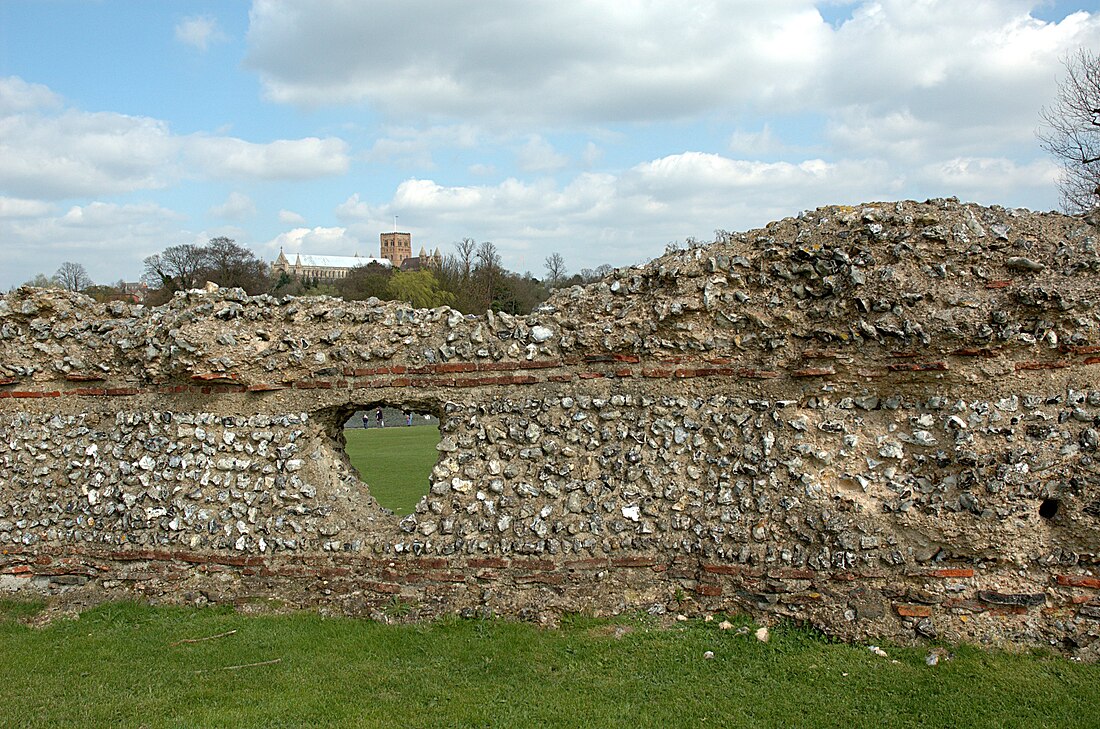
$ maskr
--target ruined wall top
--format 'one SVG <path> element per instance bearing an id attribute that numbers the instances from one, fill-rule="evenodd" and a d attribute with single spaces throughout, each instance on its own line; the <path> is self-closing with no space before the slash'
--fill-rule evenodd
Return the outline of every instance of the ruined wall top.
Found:
<path id="1" fill-rule="evenodd" d="M 562 290 L 528 317 L 489 312 L 476 318 L 447 308 L 416 310 L 396 302 L 348 302 L 331 298 L 247 297 L 237 290 L 181 293 L 161 308 L 115 302 L 101 305 L 79 295 L 23 288 L 0 299 L 0 383 L 40 387 L 68 382 L 106 382 L 118 387 L 206 382 L 258 387 L 312 379 L 332 379 L 354 370 L 382 366 L 431 369 L 448 363 L 545 362 L 605 355 L 670 360 L 683 357 L 731 362 L 768 372 L 797 366 L 796 359 L 823 348 L 872 360 L 888 352 L 909 352 L 933 359 L 964 350 L 1015 360 L 1042 360 L 1065 348 L 1095 346 L 1098 341 L 1096 228 L 1084 218 L 964 204 L 948 199 L 821 208 L 708 246 L 672 252 L 643 265 L 620 269 L 596 284 Z"/>

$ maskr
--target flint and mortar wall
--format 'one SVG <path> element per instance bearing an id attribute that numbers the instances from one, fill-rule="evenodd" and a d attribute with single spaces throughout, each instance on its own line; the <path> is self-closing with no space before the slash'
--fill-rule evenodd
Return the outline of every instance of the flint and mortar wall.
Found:
<path id="1" fill-rule="evenodd" d="M 592 285 L 563 290 L 530 317 L 413 309 L 393 303 L 247 297 L 236 291 L 191 292 L 160 308 L 94 303 L 82 296 L 22 288 L 0 300 L 0 588 L 49 591 L 90 601 L 136 592 L 160 601 L 264 601 L 367 615 L 398 598 L 424 613 L 485 610 L 534 618 L 575 610 L 599 612 L 733 609 L 806 620 L 845 638 L 934 636 L 1001 643 L 1048 643 L 1090 654 L 1100 633 L 1100 306 L 1098 230 L 1088 219 L 964 205 L 952 199 L 823 208 L 707 247 L 675 252 Z M 437 414 L 443 436 L 428 493 L 412 516 L 399 519 L 378 506 L 343 455 L 341 425 L 352 410 L 380 403 Z"/>

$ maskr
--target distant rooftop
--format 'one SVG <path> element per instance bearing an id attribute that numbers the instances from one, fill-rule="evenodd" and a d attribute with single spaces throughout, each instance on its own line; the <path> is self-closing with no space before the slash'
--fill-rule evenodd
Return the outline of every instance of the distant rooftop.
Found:
<path id="1" fill-rule="evenodd" d="M 374 263 L 388 267 L 392 265 L 388 259 L 371 257 L 319 255 L 296 253 L 294 262 L 307 267 L 342 268 L 350 268 L 358 266 L 364 266 Z"/>

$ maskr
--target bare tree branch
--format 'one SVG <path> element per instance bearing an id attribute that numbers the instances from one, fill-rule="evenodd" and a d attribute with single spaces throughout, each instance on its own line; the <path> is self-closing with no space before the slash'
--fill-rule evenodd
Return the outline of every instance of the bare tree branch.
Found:
<path id="1" fill-rule="evenodd" d="M 182 639 L 169 644 L 169 647 L 174 647 L 183 644 L 190 644 L 197 643 L 229 636 L 238 632 L 234 629 L 229 631 L 205 637 L 189 639 Z"/>
<path id="2" fill-rule="evenodd" d="M 199 271 L 203 266 L 203 255 L 200 247 L 190 244 L 183 244 L 167 248 L 161 253 L 144 258 L 145 269 L 144 278 L 147 284 L 153 287 L 163 288 L 170 292 L 195 288 L 198 284 Z"/>
<path id="3" fill-rule="evenodd" d="M 281 662 L 281 658 L 276 659 L 252 663 L 233 665 L 208 669 L 200 669 L 195 671 L 196 674 L 204 673 L 214 671 L 239 670 L 239 669 L 277 664 Z"/>
<path id="4" fill-rule="evenodd" d="M 477 245 L 473 239 L 469 238 L 464 238 L 460 241 L 455 243 L 458 259 L 461 265 L 462 279 L 464 283 L 469 280 L 472 269 L 474 255 Z"/>
<path id="5" fill-rule="evenodd" d="M 1064 61 L 1067 74 L 1059 88 L 1056 102 L 1040 111 L 1041 127 L 1037 135 L 1043 148 L 1063 163 L 1063 173 L 1059 184 L 1063 208 L 1068 212 L 1088 212 L 1100 206 L 1100 56 L 1082 48 Z"/>
<path id="6" fill-rule="evenodd" d="M 564 258 L 560 253 L 554 252 L 545 259 L 545 267 L 547 271 L 547 284 L 552 287 L 558 286 L 565 277 L 566 271 L 566 267 Z"/>
<path id="7" fill-rule="evenodd" d="M 81 291 L 94 284 L 87 272 L 85 268 L 82 264 L 65 261 L 61 264 L 54 277 L 60 286 L 64 289 L 70 291 Z"/>
<path id="8" fill-rule="evenodd" d="M 168 293 L 196 288 L 208 280 L 224 287 L 240 287 L 250 294 L 262 293 L 270 288 L 267 264 L 258 258 L 247 248 L 225 237 L 215 237 L 204 246 L 189 244 L 173 246 L 144 259 L 145 269 L 143 279 L 152 287 L 162 289 Z"/>

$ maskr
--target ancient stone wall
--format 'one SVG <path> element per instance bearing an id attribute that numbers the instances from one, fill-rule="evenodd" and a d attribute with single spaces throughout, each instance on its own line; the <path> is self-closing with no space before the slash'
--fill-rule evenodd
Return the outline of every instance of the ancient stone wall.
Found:
<path id="1" fill-rule="evenodd" d="M 562 290 L 531 316 L 465 316 L 451 309 L 416 310 L 391 302 L 247 297 L 237 291 L 188 292 L 164 306 L 98 305 L 79 295 L 21 288 L 0 301 L 0 588 L 38 590 L 95 600 L 136 593 L 165 601 L 253 601 L 368 615 L 397 600 L 418 612 L 481 611 L 542 618 L 564 612 L 745 610 L 764 618 L 791 616 L 847 638 L 928 636 L 1001 643 L 1046 643 L 1087 653 L 1100 647 L 1100 292 L 1096 226 L 1083 218 L 965 205 L 951 199 L 824 208 L 704 247 L 678 251 L 590 286 Z M 378 404 L 437 414 L 443 434 L 428 493 L 411 516 L 399 519 L 378 506 L 343 454 L 341 425 L 351 412 Z"/>

